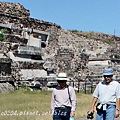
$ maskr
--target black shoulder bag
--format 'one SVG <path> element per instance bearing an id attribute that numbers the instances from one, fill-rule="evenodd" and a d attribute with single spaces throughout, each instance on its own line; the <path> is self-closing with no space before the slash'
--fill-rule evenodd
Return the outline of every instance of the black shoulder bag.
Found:
<path id="1" fill-rule="evenodd" d="M 67 85 L 69 98 L 71 105 L 72 103 L 70 95 L 69 86 L 69 85 Z"/>

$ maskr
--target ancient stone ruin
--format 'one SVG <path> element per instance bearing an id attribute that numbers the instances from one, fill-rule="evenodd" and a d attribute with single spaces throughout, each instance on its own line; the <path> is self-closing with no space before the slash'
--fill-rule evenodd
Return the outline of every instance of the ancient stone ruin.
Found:
<path id="1" fill-rule="evenodd" d="M 74 87 L 78 89 L 79 82 L 90 81 L 97 83 L 101 80 L 102 76 L 101 72 L 102 72 L 105 67 L 112 67 L 115 73 L 115 77 L 119 82 L 120 78 L 119 74 L 120 72 L 120 37 L 112 35 L 108 35 L 101 33 L 97 33 L 86 35 L 81 33 L 77 34 L 72 31 L 62 29 L 59 25 L 41 20 L 36 19 L 34 18 L 30 18 L 30 11 L 24 8 L 24 6 L 19 3 L 0 2 L 0 76 L 0 93 L 13 90 L 18 88 L 22 86 L 28 86 L 32 89 L 38 89 L 47 90 L 48 86 L 56 84 L 56 79 L 55 81 L 56 75 L 60 72 L 66 72 L 71 81 L 69 81 L 70 85 L 74 81 Z"/>

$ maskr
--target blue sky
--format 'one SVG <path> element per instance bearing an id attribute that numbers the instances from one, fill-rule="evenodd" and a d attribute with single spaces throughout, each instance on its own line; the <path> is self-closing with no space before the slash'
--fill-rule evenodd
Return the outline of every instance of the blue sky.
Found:
<path id="1" fill-rule="evenodd" d="M 18 2 L 22 4 L 25 8 L 30 10 L 30 17 L 37 19 L 42 20 L 49 22 L 55 23 L 61 26 L 63 29 L 68 30 L 74 30 L 85 31 L 89 32 L 89 31 L 106 33 L 107 34 L 114 34 L 118 36 L 120 36 L 120 1 L 118 0 L 3 0 L 1 1 L 8 2 Z"/>

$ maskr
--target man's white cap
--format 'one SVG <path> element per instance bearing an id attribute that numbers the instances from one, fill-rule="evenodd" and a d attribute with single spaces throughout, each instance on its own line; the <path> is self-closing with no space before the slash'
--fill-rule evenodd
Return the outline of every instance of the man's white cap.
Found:
<path id="1" fill-rule="evenodd" d="M 64 80 L 68 81 L 69 79 L 68 77 L 67 79 L 67 74 L 65 73 L 59 73 L 57 78 L 55 79 L 59 81 L 60 80 Z"/>

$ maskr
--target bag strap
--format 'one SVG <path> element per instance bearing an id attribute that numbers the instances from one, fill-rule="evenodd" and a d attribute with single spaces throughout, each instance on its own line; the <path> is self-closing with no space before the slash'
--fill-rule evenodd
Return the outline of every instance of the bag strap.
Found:
<path id="1" fill-rule="evenodd" d="M 70 102 L 72 105 L 71 97 L 70 96 L 69 85 L 67 85 L 68 93 Z"/>

